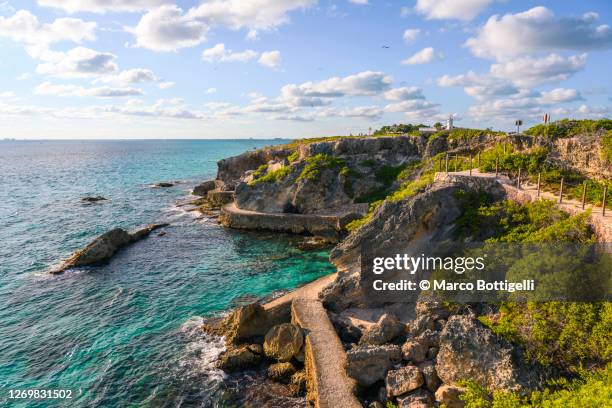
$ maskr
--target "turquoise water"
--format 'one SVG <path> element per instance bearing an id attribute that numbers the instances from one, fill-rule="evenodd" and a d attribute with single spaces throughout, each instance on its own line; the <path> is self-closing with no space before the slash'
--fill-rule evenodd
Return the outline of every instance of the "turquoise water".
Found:
<path id="1" fill-rule="evenodd" d="M 325 251 L 303 252 L 295 248 L 294 238 L 277 234 L 237 232 L 223 229 L 213 221 L 181 210 L 175 203 L 186 198 L 194 183 L 215 177 L 217 160 L 272 143 L 268 141 L 245 140 L 241 141 L 86 141 L 0 142 L 0 406 L 29 407 L 163 407 L 218 406 L 224 375 L 211 366 L 223 346 L 219 340 L 205 336 L 199 329 L 203 317 L 218 313 L 245 298 L 269 295 L 275 291 L 292 288 L 332 271 Z M 44 271 L 101 233 L 113 227 L 134 228 L 153 222 L 171 222 L 164 236 L 153 235 L 120 252 L 108 265 L 69 271 L 56 277 Z M 23 401 L 9 400 L 9 389 L 70 389 L 74 398 L 68 400 Z M 92 205 L 83 205 L 81 197 L 100 194 L 110 200 Z M 153 182 L 182 181 L 169 189 L 150 188 Z"/>

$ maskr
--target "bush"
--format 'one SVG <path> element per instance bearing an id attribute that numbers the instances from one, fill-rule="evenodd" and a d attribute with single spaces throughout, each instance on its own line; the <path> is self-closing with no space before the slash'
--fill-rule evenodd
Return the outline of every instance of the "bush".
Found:
<path id="1" fill-rule="evenodd" d="M 601 130 L 612 130 L 612 120 L 608 119 L 594 120 L 585 119 L 585 120 L 564 119 L 550 123 L 549 125 L 540 124 L 532 127 L 524 132 L 528 135 L 547 138 L 553 140 L 559 138 L 572 137 L 581 134 L 585 134 L 594 133 Z"/>
<path id="2" fill-rule="evenodd" d="M 269 172 L 262 176 L 258 178 L 253 179 L 249 185 L 256 185 L 263 182 L 270 183 L 274 183 L 288 176 L 291 172 L 291 166 L 284 166 L 276 170 Z"/>
<path id="3" fill-rule="evenodd" d="M 612 130 L 608 130 L 606 134 L 602 139 L 602 160 L 609 164 L 612 164 Z"/>
<path id="4" fill-rule="evenodd" d="M 306 160 L 306 165 L 297 180 L 301 180 L 303 179 L 313 181 L 317 180 L 323 170 L 330 169 L 339 169 L 345 167 L 345 163 L 342 159 L 321 153 L 314 156 L 308 157 Z"/>

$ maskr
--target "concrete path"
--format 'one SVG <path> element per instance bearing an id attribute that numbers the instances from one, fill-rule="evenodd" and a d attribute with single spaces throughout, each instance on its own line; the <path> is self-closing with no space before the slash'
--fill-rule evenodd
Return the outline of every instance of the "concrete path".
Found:
<path id="1" fill-rule="evenodd" d="M 314 404 L 315 408 L 361 408 L 362 406 L 354 393 L 356 383 L 347 375 L 345 367 L 346 363 L 346 354 L 326 311 L 319 300 L 302 298 L 295 298 L 292 304 L 292 322 L 300 326 L 306 331 L 305 353 L 305 364 L 307 376 L 308 399 Z"/>

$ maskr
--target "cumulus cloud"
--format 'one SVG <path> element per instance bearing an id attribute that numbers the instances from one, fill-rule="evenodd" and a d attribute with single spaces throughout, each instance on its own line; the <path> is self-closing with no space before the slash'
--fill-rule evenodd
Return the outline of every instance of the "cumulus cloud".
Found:
<path id="1" fill-rule="evenodd" d="M 543 105 L 553 105 L 559 103 L 564 103 L 578 101 L 583 99 L 579 92 L 575 89 L 561 88 L 557 88 L 550 91 L 541 92 L 538 102 Z"/>
<path id="2" fill-rule="evenodd" d="M 419 51 L 410 57 L 402 61 L 402 64 L 407 65 L 414 65 L 425 64 L 431 62 L 436 59 L 435 49 L 431 47 L 427 47 Z"/>
<path id="3" fill-rule="evenodd" d="M 479 75 L 472 71 L 467 72 L 469 73 L 455 76 L 444 75 L 437 80 L 438 85 L 444 87 L 463 87 L 466 94 L 480 100 L 503 96 L 515 95 L 519 93 L 520 89 L 512 84 L 508 81 L 492 77 L 486 74 Z"/>
<path id="4" fill-rule="evenodd" d="M 394 101 L 398 101 L 418 99 L 425 99 L 421 88 L 415 87 L 401 87 L 399 88 L 395 88 L 385 92 L 383 97 L 388 100 Z"/>
<path id="5" fill-rule="evenodd" d="M 91 49 L 83 47 L 77 47 L 65 52 L 56 52 L 48 51 L 43 53 L 38 57 L 44 62 L 38 65 L 36 69 L 36 73 L 61 77 L 89 77 L 115 73 L 118 69 L 116 62 L 116 56 L 110 53 L 101 52 Z"/>
<path id="6" fill-rule="evenodd" d="M 271 68 L 275 68 L 276 67 L 280 64 L 281 60 L 281 56 L 280 51 L 276 50 L 273 51 L 263 52 L 260 57 L 258 61 L 260 64 Z"/>
<path id="7" fill-rule="evenodd" d="M 202 56 L 203 60 L 211 63 L 220 62 L 246 62 L 255 59 L 259 54 L 255 51 L 251 50 L 247 50 L 240 52 L 234 52 L 230 49 L 227 49 L 223 43 L 219 43 L 212 47 L 203 51 Z"/>
<path id="8" fill-rule="evenodd" d="M 382 72 L 365 71 L 360 73 L 341 78 L 342 77 L 333 77 L 323 81 L 307 82 L 298 85 L 294 84 L 285 85 L 281 90 L 282 96 L 287 99 L 299 97 L 316 98 L 334 98 L 346 96 L 368 96 L 377 95 L 389 89 L 393 79 Z"/>
<path id="9" fill-rule="evenodd" d="M 83 12 L 90 12 L 103 13 L 108 11 L 113 12 L 130 12 L 143 11 L 166 3 L 170 3 L 170 0 L 82 0 L 37 0 L 38 5 L 48 7 L 58 8 L 70 13 Z"/>
<path id="10" fill-rule="evenodd" d="M 493 76 L 510 80 L 515 84 L 519 86 L 529 87 L 551 82 L 557 82 L 565 80 L 585 67 L 587 56 L 586 54 L 564 57 L 557 54 L 552 54 L 543 58 L 537 58 L 528 56 L 516 58 L 503 62 L 491 65 L 490 71 Z"/>
<path id="11" fill-rule="evenodd" d="M 175 5 L 165 5 L 150 11 L 143 15 L 138 24 L 134 27 L 126 27 L 126 31 L 131 32 L 136 38 L 136 42 L 135 46 L 149 49 L 160 52 L 174 52 L 182 48 L 191 47 L 195 46 L 204 41 L 207 30 L 207 25 L 183 13 L 182 9 Z"/>
<path id="12" fill-rule="evenodd" d="M 239 29 L 246 28 L 256 33 L 256 30 L 268 30 L 289 22 L 288 13 L 295 10 L 305 9 L 316 4 L 318 0 L 286 0 L 282 1 L 274 0 L 254 0 L 250 1 L 236 0 L 211 0 L 205 2 L 189 11 L 189 17 L 204 21 L 210 25 L 218 25 L 228 27 L 232 29 Z"/>
<path id="13" fill-rule="evenodd" d="M 117 97 L 138 96 L 144 94 L 140 89 L 131 88 L 92 87 L 88 88 L 75 85 L 67 84 L 55 84 L 48 82 L 44 82 L 36 87 L 33 92 L 37 95 L 50 95 L 64 97 Z"/>
<path id="14" fill-rule="evenodd" d="M 95 36 L 94 32 L 97 26 L 96 22 L 87 22 L 80 19 L 72 18 L 57 18 L 51 23 L 41 23 L 36 16 L 26 10 L 20 10 L 10 17 L 4 17 L 0 16 L 0 37 L 5 37 L 17 42 L 23 43 L 30 47 L 36 48 L 36 50 L 29 50 L 30 54 L 38 53 L 45 49 L 51 44 L 62 41 L 68 41 L 79 43 L 85 40 L 94 40 Z"/>
<path id="15" fill-rule="evenodd" d="M 598 17 L 596 13 L 588 13 L 580 17 L 556 17 L 553 12 L 544 7 L 536 7 L 526 11 L 515 14 L 507 14 L 502 17 L 494 15 L 478 30 L 476 36 L 468 39 L 465 45 L 470 48 L 474 55 L 485 58 L 493 58 L 501 61 L 531 53 L 570 50 L 585 50 L 611 48 L 612 44 L 612 31 L 608 25 L 596 25 Z"/>
<path id="16" fill-rule="evenodd" d="M 492 0 L 417 0 L 415 7 L 416 12 L 423 15 L 429 19 L 453 19 L 467 21 L 471 20 L 489 6 Z"/>
<path id="17" fill-rule="evenodd" d="M 217 93 L 217 88 L 213 87 L 211 87 L 207 89 L 206 93 L 209 94 L 213 94 Z"/>
<path id="18" fill-rule="evenodd" d="M 409 44 L 414 42 L 419 35 L 420 35 L 421 31 L 420 29 L 406 29 L 404 32 L 403 36 L 403 40 L 407 43 Z"/>

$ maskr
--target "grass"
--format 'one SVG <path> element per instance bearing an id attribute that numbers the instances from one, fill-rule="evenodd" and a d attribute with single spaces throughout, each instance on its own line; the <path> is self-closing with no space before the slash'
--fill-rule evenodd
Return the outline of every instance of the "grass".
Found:
<path id="1" fill-rule="evenodd" d="M 283 179 L 289 175 L 292 170 L 290 166 L 284 166 L 278 169 L 267 173 L 262 176 L 253 179 L 249 184 L 253 186 L 262 183 L 275 183 Z"/>
<path id="2" fill-rule="evenodd" d="M 541 137 L 552 140 L 562 138 L 571 137 L 582 134 L 591 134 L 601 130 L 612 130 L 612 120 L 608 119 L 594 120 L 585 119 L 585 120 L 565 119 L 553 122 L 547 125 L 541 124 L 532 127 L 524 132 L 532 136 Z"/>
<path id="3" fill-rule="evenodd" d="M 343 168 L 347 167 L 344 161 L 345 160 L 325 154 L 321 153 L 314 156 L 308 157 L 306 160 L 306 165 L 298 178 L 298 181 L 303 179 L 306 180 L 314 181 L 319 178 L 322 171 L 328 169 L 340 169 L 345 172 L 348 171 Z"/>

